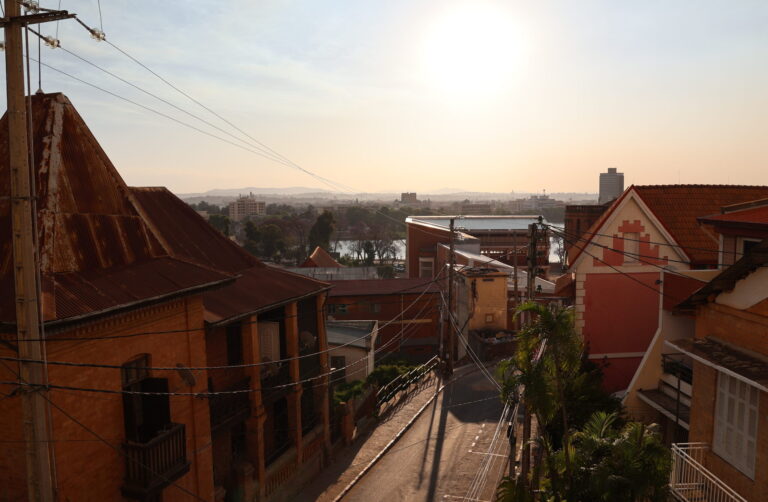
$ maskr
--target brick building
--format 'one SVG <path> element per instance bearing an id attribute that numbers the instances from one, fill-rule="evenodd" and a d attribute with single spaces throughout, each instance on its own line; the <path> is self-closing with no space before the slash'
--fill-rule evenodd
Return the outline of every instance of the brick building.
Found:
<path id="1" fill-rule="evenodd" d="M 607 203 L 601 204 L 587 204 L 565 205 L 564 228 L 565 233 L 572 236 L 582 237 L 587 230 L 606 212 L 613 202 L 611 200 Z M 565 241 L 565 246 L 566 252 L 570 253 L 573 244 Z"/>
<path id="2" fill-rule="evenodd" d="M 692 486 L 701 487 L 699 491 L 724 500 L 768 500 L 768 362 L 768 238 L 755 245 L 742 257 L 694 294 L 678 308 L 683 311 L 693 312 L 695 316 L 695 337 L 666 342 L 672 349 L 688 358 L 692 366 L 692 389 L 689 443 L 673 445 L 673 456 L 676 466 L 670 483 L 673 493 L 687 497 L 693 497 Z M 675 473 L 688 472 L 685 480 Z"/>
<path id="3" fill-rule="evenodd" d="M 449 227 L 451 218 L 454 218 L 456 248 L 481 254 L 508 264 L 512 264 L 517 254 L 518 265 L 526 263 L 529 238 L 529 225 L 538 222 L 538 216 L 411 216 L 406 219 L 406 265 L 408 277 L 413 278 L 419 277 L 426 278 L 436 277 L 440 269 L 436 261 L 438 253 L 438 244 L 448 244 L 450 239 Z M 548 263 L 549 243 L 547 239 L 541 239 L 538 245 L 539 262 L 543 267 Z"/>
<path id="4" fill-rule="evenodd" d="M 697 223 L 697 218 L 718 213 L 721 207 L 763 198 L 768 195 L 768 187 L 719 185 L 659 185 L 655 186 L 632 186 L 625 191 L 582 237 L 566 233 L 566 240 L 572 244 L 569 260 L 569 269 L 575 284 L 576 329 L 584 338 L 590 350 L 590 357 L 607 363 L 605 370 L 605 385 L 611 391 L 625 390 L 630 382 L 659 326 L 659 294 L 662 269 L 673 271 L 714 268 L 718 267 L 718 239 Z"/>
<path id="5" fill-rule="evenodd" d="M 251 500 L 284 499 L 320 467 L 329 448 L 328 371 L 323 309 L 327 284 L 265 266 L 212 228 L 188 206 L 163 188 L 128 188 L 68 99 L 58 93 L 32 97 L 33 141 L 36 177 L 43 319 L 45 328 L 50 407 L 51 453 L 58 496 L 63 500 Z M 11 501 L 27 498 L 21 407 L 16 386 L 5 384 L 0 402 L 0 494 Z M 9 199 L 0 196 L 0 288 L 12 292 Z M 16 358 L 14 296 L 0 295 L 0 355 Z M 0 195 L 8 195 L 7 118 L 0 120 Z M 0 381 L 17 381 L 16 363 L 0 364 Z M 86 364 L 82 367 L 56 365 L 57 361 Z M 246 391 L 199 398 L 219 391 Z"/>
<path id="6" fill-rule="evenodd" d="M 340 320 L 375 320 L 379 322 L 376 341 L 377 359 L 389 353 L 392 358 L 402 357 L 417 361 L 425 361 L 434 356 L 439 345 L 439 307 L 441 302 L 440 291 L 435 281 L 417 279 L 383 279 L 343 281 L 332 281 L 332 288 L 328 294 L 327 311 L 329 319 Z"/>

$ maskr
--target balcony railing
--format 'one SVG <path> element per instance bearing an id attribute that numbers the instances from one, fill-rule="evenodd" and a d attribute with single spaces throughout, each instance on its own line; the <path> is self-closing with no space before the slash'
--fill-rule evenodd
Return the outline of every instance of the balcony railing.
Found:
<path id="1" fill-rule="evenodd" d="M 247 391 L 229 394 L 225 393 L 212 396 L 209 402 L 210 411 L 211 429 L 214 430 L 226 425 L 231 424 L 245 420 L 250 416 L 251 407 L 250 402 L 250 395 Z M 247 378 L 224 390 L 227 391 L 237 391 L 250 389 L 250 379 Z"/>
<path id="2" fill-rule="evenodd" d="M 185 424 L 169 424 L 168 428 L 146 443 L 140 443 L 129 441 L 124 442 L 124 449 L 126 456 L 126 472 L 122 492 L 125 497 L 142 500 L 154 494 L 188 472 L 190 465 L 186 453 Z"/>
<path id="3" fill-rule="evenodd" d="M 679 353 L 670 353 L 668 354 L 662 354 L 662 369 L 664 372 L 675 376 L 681 380 L 690 384 L 692 383 L 692 368 L 689 363 L 686 363 L 684 355 Z"/>
<path id="4" fill-rule="evenodd" d="M 670 480 L 670 488 L 673 495 L 677 500 L 684 502 L 748 502 L 740 495 L 704 467 L 703 462 L 704 456 L 709 447 L 706 443 L 679 443 L 672 445 L 673 462 Z"/>

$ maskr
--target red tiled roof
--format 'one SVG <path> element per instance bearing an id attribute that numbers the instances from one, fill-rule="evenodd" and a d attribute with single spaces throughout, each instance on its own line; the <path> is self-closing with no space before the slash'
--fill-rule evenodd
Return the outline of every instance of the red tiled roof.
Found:
<path id="1" fill-rule="evenodd" d="M 349 296 L 383 295 L 400 294 L 421 294 L 425 289 L 427 293 L 438 293 L 440 290 L 437 284 L 431 279 L 417 278 L 403 278 L 401 279 L 378 279 L 356 280 L 345 280 L 331 281 L 332 288 L 329 293 L 330 297 Z"/>
<path id="2" fill-rule="evenodd" d="M 326 251 L 321 246 L 317 246 L 301 267 L 306 268 L 314 268 L 318 267 L 329 268 L 340 268 L 344 266 L 339 263 Z"/>
<path id="3" fill-rule="evenodd" d="M 654 186 L 638 186 L 634 187 L 642 199 L 695 264 L 717 264 L 718 243 L 697 224 L 697 217 L 716 213 L 724 206 L 768 197 L 768 186 L 708 185 L 658 185 Z"/>
<path id="4" fill-rule="evenodd" d="M 760 207 L 755 207 L 722 214 L 707 216 L 699 219 L 700 221 L 710 223 L 741 223 L 764 224 L 768 224 L 768 205 Z"/>
<path id="5" fill-rule="evenodd" d="M 673 238 L 690 258 L 694 266 L 717 264 L 718 243 L 698 224 L 697 218 L 719 212 L 722 207 L 768 197 L 768 186 L 712 185 L 659 185 L 637 186 L 633 185 L 627 189 L 597 221 L 584 234 L 585 241 L 577 242 L 577 246 L 572 247 L 568 263 L 574 263 L 595 232 L 599 233 L 602 226 L 628 194 L 633 191 L 638 195 Z"/>
<path id="6" fill-rule="evenodd" d="M 95 314 L 219 283 L 231 277 L 227 274 L 170 258 L 150 232 L 130 200 L 128 188 L 82 119 L 67 98 L 62 93 L 32 96 L 33 147 L 35 164 L 32 168 L 36 178 L 43 317 L 46 321 L 58 321 Z M 16 318 L 13 291 L 10 202 L 2 196 L 10 196 L 10 177 L 8 161 L 7 114 L 0 121 L 0 288 L 0 322 L 14 323 Z"/>

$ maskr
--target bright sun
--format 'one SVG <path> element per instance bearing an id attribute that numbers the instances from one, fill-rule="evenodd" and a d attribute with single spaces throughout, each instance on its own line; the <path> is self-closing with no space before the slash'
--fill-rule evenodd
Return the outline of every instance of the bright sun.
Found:
<path id="1" fill-rule="evenodd" d="M 516 72 L 522 72 L 520 34 L 509 12 L 490 4 L 471 2 L 445 12 L 427 30 L 422 53 L 424 73 L 428 85 L 451 95 L 473 96 L 479 98 L 497 94 L 509 85 Z"/>

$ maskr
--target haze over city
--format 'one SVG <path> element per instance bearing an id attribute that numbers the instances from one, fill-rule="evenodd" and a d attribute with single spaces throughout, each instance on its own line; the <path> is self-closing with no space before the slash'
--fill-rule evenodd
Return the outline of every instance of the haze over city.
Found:
<path id="1" fill-rule="evenodd" d="M 453 186 L 475 191 L 595 192 L 594 177 L 610 165 L 626 173 L 627 184 L 670 183 L 768 183 L 766 128 L 768 124 L 768 29 L 768 5 L 761 1 L 611 2 L 392 1 L 388 2 L 153 2 L 143 0 L 102 4 L 103 27 L 109 39 L 259 140 L 305 168 L 356 191 L 430 191 Z M 43 67 L 42 89 L 64 91 L 94 129 L 130 185 L 161 185 L 182 193 L 243 186 L 326 186 L 311 177 L 200 134 Z M 178 95 L 103 42 L 95 42 L 75 22 L 41 25 L 43 34 L 58 34 L 62 46 L 223 127 L 223 123 Z M 42 46 L 42 62 L 192 124 L 205 126 L 65 53 Z M 97 2 L 70 0 L 62 5 L 98 27 Z M 37 82 L 36 65 L 32 63 L 33 92 Z"/>

